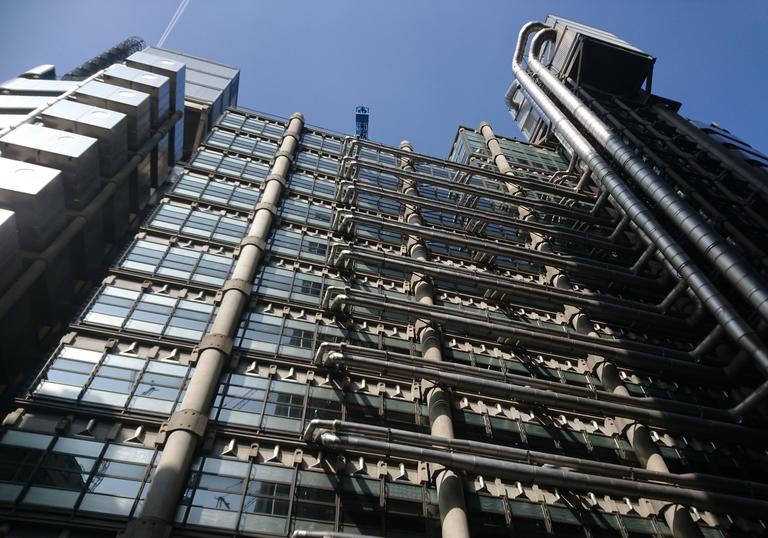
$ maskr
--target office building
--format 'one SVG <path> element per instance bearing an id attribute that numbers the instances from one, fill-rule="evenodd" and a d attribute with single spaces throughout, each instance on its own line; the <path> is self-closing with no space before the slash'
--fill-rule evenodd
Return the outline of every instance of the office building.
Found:
<path id="1" fill-rule="evenodd" d="M 7 537 L 381 536 L 399 537 L 604 536 L 742 537 L 764 535 L 768 490 L 764 395 L 766 287 L 761 243 L 764 157 L 717 126 L 702 129 L 677 115 L 677 103 L 651 94 L 652 57 L 610 34 L 557 18 L 523 28 L 507 101 L 529 142 L 503 136 L 487 123 L 459 128 L 447 160 L 422 154 L 407 141 L 393 147 L 311 126 L 299 112 L 286 119 L 229 106 L 183 165 L 155 183 L 151 208 L 35 376 L 30 379 L 4 419 L 0 445 L 0 514 Z M 13 230 L 24 221 L 1 215 L 0 241 L 15 249 Z M 130 61 L 106 71 L 128 84 L 136 80 Z M 59 177 L 45 168 L 40 183 Z M 623 66 L 611 75 L 604 65 Z"/>

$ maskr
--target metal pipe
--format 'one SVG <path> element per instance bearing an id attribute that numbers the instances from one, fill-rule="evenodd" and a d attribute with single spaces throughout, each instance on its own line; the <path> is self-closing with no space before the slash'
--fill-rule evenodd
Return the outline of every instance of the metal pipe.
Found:
<path id="1" fill-rule="evenodd" d="M 594 338 L 590 342 L 588 337 L 565 331 L 566 336 L 561 336 L 547 329 L 530 330 L 511 324 L 494 323 L 489 317 L 463 311 L 464 317 L 458 316 L 445 307 L 433 306 L 427 309 L 411 307 L 406 301 L 344 288 L 345 293 L 331 296 L 341 289 L 333 286 L 327 288 L 323 303 L 325 309 L 337 310 L 345 303 L 403 312 L 417 319 L 427 318 L 466 327 L 480 328 L 494 334 L 506 334 L 515 336 L 520 341 L 541 344 L 542 340 L 550 347 L 562 350 L 578 349 L 585 352 L 600 355 L 608 354 L 619 362 L 629 364 L 640 369 L 648 369 L 651 363 L 656 363 L 671 371 L 686 372 L 688 378 L 710 379 L 717 374 L 723 375 L 729 371 L 720 368 L 688 363 L 677 359 L 656 356 L 652 351 L 656 346 L 622 340 L 614 346 L 597 342 L 602 339 Z M 740 423 L 745 412 L 750 411 L 760 403 L 759 397 L 768 396 L 762 384 L 741 403 L 728 410 L 734 420 Z M 686 357 L 688 353 L 672 351 L 661 347 L 661 353 L 670 356 Z M 636 349 L 624 349 L 630 346 Z M 642 355 L 643 361 L 638 360 Z"/>
<path id="2" fill-rule="evenodd" d="M 399 201 L 402 204 L 409 202 L 415 203 L 422 207 L 444 210 L 465 217 L 508 226 L 512 225 L 516 228 L 532 233 L 547 234 L 570 241 L 587 243 L 591 246 L 614 250 L 629 253 L 635 252 L 635 248 L 629 245 L 619 245 L 612 240 L 581 233 L 576 233 L 570 230 L 563 230 L 558 227 L 501 213 L 491 212 L 476 208 L 460 206 L 453 202 L 445 202 L 438 199 L 426 198 L 419 198 L 390 190 L 365 184 L 354 184 L 344 187 L 346 192 L 361 192 Z"/>
<path id="3" fill-rule="evenodd" d="M 690 138 L 708 152 L 714 155 L 742 179 L 764 195 L 768 197 L 768 184 L 765 176 L 761 177 L 741 160 L 735 157 L 724 147 L 719 144 L 700 129 L 674 112 L 656 104 L 653 109 L 666 121 L 679 131 Z"/>
<path id="4" fill-rule="evenodd" d="M 409 176 L 414 180 L 445 189 L 450 185 L 450 190 L 467 194 L 473 196 L 479 196 L 504 203 L 510 203 L 510 197 L 502 191 L 481 187 L 477 185 L 469 185 L 454 181 L 449 183 L 442 177 L 436 177 L 415 172 Z M 580 211 L 566 206 L 556 205 L 538 199 L 524 198 L 525 204 L 544 213 L 586 222 L 597 225 L 610 226 L 616 225 L 614 221 L 604 216 L 595 215 L 588 211 Z M 400 178 L 404 176 L 403 172 L 367 161 L 362 161 L 355 164 L 366 169 L 389 174 Z M 472 168 L 474 175 L 484 175 L 488 172 L 477 168 Z M 493 177 L 494 181 L 502 183 L 504 181 Z M 596 202 L 591 198 L 588 202 Z M 530 189 L 535 191 L 535 186 Z"/>
<path id="5" fill-rule="evenodd" d="M 323 531 L 294 531 L 291 534 L 291 538 L 379 538 L 379 537 L 366 534 L 354 534 L 347 532 Z"/>
<path id="6" fill-rule="evenodd" d="M 330 310 L 342 310 L 345 305 L 356 305 L 407 313 L 417 319 L 427 318 L 449 324 L 455 324 L 460 327 L 472 327 L 484 330 L 495 335 L 513 335 L 521 341 L 527 341 L 535 344 L 544 342 L 553 349 L 576 350 L 599 355 L 608 354 L 620 360 L 630 358 L 641 358 L 649 362 L 656 362 L 655 367 L 665 363 L 669 369 L 680 368 L 690 376 L 695 374 L 691 370 L 692 365 L 698 371 L 713 374 L 722 375 L 722 369 L 693 364 L 689 353 L 644 343 L 617 339 L 610 341 L 581 334 L 563 327 L 551 329 L 511 321 L 492 318 L 487 311 L 481 310 L 474 312 L 465 309 L 458 313 L 450 308 L 437 305 L 425 305 L 416 307 L 414 302 L 374 293 L 333 286 L 329 286 L 324 293 L 323 306 Z"/>
<path id="7" fill-rule="evenodd" d="M 615 133 L 584 104 L 559 80 L 539 62 L 538 58 L 542 45 L 553 36 L 554 31 L 545 29 L 538 32 L 531 45 L 528 57 L 528 66 L 541 82 L 583 126 L 590 135 L 608 151 L 641 189 L 688 238 L 691 242 L 757 311 L 764 319 L 768 319 L 768 291 L 765 283 L 756 273 L 700 215 L 678 196 L 674 189 L 662 179 Z M 763 367 L 768 367 L 768 363 L 763 363 Z"/>
<path id="8" fill-rule="evenodd" d="M 726 409 L 657 398 L 632 396 L 627 392 L 617 393 L 611 388 L 604 390 L 573 385 L 506 372 L 500 372 L 456 363 L 444 362 L 439 365 L 440 370 L 448 374 L 455 374 L 453 386 L 461 390 L 475 391 L 475 384 L 470 388 L 463 383 L 463 379 L 475 379 L 477 384 L 483 384 L 485 380 L 496 382 L 499 386 L 512 385 L 564 393 L 597 401 L 608 401 L 628 406 L 675 413 L 727 422 L 731 422 L 732 418 Z M 316 353 L 314 364 L 331 368 L 351 362 L 366 365 L 366 358 L 378 358 L 385 363 L 370 366 L 386 366 L 392 363 L 399 365 L 432 368 L 439 368 L 432 365 L 424 365 L 404 354 L 377 350 L 344 344 L 321 343 Z"/>
<path id="9" fill-rule="evenodd" d="M 592 312 L 633 322 L 646 322 L 653 325 L 669 324 L 678 329 L 688 321 L 662 314 L 669 306 L 666 299 L 657 305 L 616 298 L 610 296 L 578 292 L 571 289 L 544 285 L 534 282 L 521 281 L 492 274 L 487 274 L 461 267 L 426 261 L 413 261 L 403 257 L 374 250 L 353 248 L 334 252 L 333 247 L 331 260 L 338 266 L 348 259 L 364 260 L 403 270 L 420 271 L 432 277 L 459 283 L 512 293 L 516 296 L 547 301 L 560 308 L 563 304 L 571 304 L 588 308 Z M 642 316 L 638 316 L 638 311 L 644 312 Z"/>
<path id="10" fill-rule="evenodd" d="M 657 281 L 635 275 L 621 270 L 621 266 L 596 262 L 585 257 L 579 257 L 560 254 L 552 254 L 541 251 L 529 249 L 508 241 L 497 239 L 489 241 L 455 232 L 450 233 L 425 226 L 420 226 L 382 218 L 375 218 L 354 214 L 348 211 L 337 210 L 335 217 L 334 228 L 342 231 L 345 225 L 357 222 L 397 231 L 406 235 L 416 235 L 424 239 L 433 239 L 459 245 L 496 256 L 512 256 L 576 272 L 587 278 L 604 282 L 605 278 L 627 282 L 635 286 L 658 287 Z"/>
<path id="11" fill-rule="evenodd" d="M 370 439 L 320 430 L 315 432 L 314 441 L 325 448 L 358 454 L 375 454 L 385 458 L 401 458 L 417 461 L 429 461 L 456 468 L 475 474 L 492 476 L 541 485 L 587 492 L 593 491 L 613 495 L 648 498 L 690 504 L 720 513 L 724 511 L 759 517 L 768 511 L 768 501 L 726 494 L 711 490 L 703 491 L 694 489 L 601 476 L 573 471 L 557 469 L 466 454 L 454 453 L 436 449 L 389 442 L 385 440 Z"/>
<path id="12" fill-rule="evenodd" d="M 219 307 L 208 334 L 204 337 L 195 370 L 179 408 L 170 418 L 163 451 L 157 466 L 140 518 L 129 523 L 124 536 L 138 537 L 146 535 L 148 525 L 168 529 L 172 523 L 194 453 L 206 428 L 208 412 L 217 389 L 221 372 L 229 357 L 227 342 L 231 343 L 238 326 L 241 314 L 249 298 L 239 287 L 235 286 L 223 289 Z M 233 270 L 230 282 L 252 282 L 264 254 L 264 243 L 269 235 L 273 221 L 301 134 L 304 122 L 301 113 L 292 115 L 280 144 L 270 172 L 266 179 L 263 194 L 248 231 Z"/>
<path id="13" fill-rule="evenodd" d="M 617 415 L 615 422 L 619 427 L 634 451 L 638 460 L 645 469 L 662 473 L 669 473 L 669 469 L 662 455 L 653 440 L 649 429 L 643 424 Z M 701 532 L 694 523 L 687 508 L 680 505 L 666 505 L 662 511 L 665 519 L 676 538 L 696 538 L 701 536 Z M 630 394 L 621 378 L 618 370 L 614 364 L 603 357 L 597 356 L 590 356 L 588 360 L 604 387 L 614 394 L 629 398 Z M 572 318 L 572 324 L 578 332 L 594 335 L 591 321 L 585 313 L 580 313 Z"/>
<path id="14" fill-rule="evenodd" d="M 181 117 L 182 113 L 177 111 L 162 124 L 157 130 L 114 175 L 88 205 L 80 211 L 43 252 L 39 254 L 36 258 L 0 299 L 0 319 L 4 318 L 12 307 L 18 303 L 24 295 L 51 264 L 55 264 L 60 255 L 77 235 L 93 218 L 145 157 L 170 130 Z M 92 225 L 101 226 L 100 222 Z"/>
<path id="15" fill-rule="evenodd" d="M 447 439 L 426 434 L 374 425 L 336 420 L 313 419 L 307 426 L 304 435 L 305 440 L 312 441 L 317 430 L 356 433 L 371 438 L 382 438 L 419 446 L 441 447 L 454 452 L 462 452 L 487 456 L 499 459 L 531 463 L 538 465 L 552 465 L 567 469 L 578 470 L 598 475 L 686 486 L 694 489 L 705 490 L 711 488 L 725 490 L 747 496 L 768 498 L 768 485 L 758 482 L 735 479 L 702 473 L 674 473 L 657 471 L 617 464 L 507 446 L 463 439 Z"/>
<path id="16" fill-rule="evenodd" d="M 521 30 L 512 66 L 519 83 L 536 105 L 550 120 L 553 131 L 566 139 L 568 143 L 591 169 L 598 180 L 611 191 L 614 200 L 658 247 L 660 252 L 675 268 L 737 344 L 753 356 L 762 370 L 768 372 L 768 353 L 749 325 L 742 319 L 733 307 L 714 286 L 688 255 L 663 228 L 654 217 L 649 209 L 627 186 L 610 166 L 569 121 L 563 113 L 533 80 L 521 64 L 529 35 L 546 27 L 541 23 L 528 23 Z"/>
<path id="17" fill-rule="evenodd" d="M 538 389 L 510 379 L 506 382 L 502 382 L 450 372 L 444 370 L 408 364 L 402 364 L 388 360 L 339 353 L 329 355 L 324 364 L 327 367 L 333 367 L 335 363 L 366 365 L 382 374 L 392 372 L 400 375 L 426 379 L 434 383 L 457 388 L 466 391 L 516 401 L 545 405 L 555 409 L 601 416 L 617 416 L 640 421 L 662 428 L 682 431 L 710 438 L 724 439 L 733 442 L 737 439 L 745 444 L 752 445 L 763 443 L 768 439 L 768 432 L 724 421 L 722 414 L 716 420 L 667 410 L 661 410 L 573 395 L 555 391 Z M 718 410 L 708 409 L 710 415 L 715 415 Z"/>
<path id="18" fill-rule="evenodd" d="M 369 140 L 355 139 L 350 139 L 349 150 L 350 154 L 360 147 L 367 147 L 384 152 L 398 158 L 405 156 L 415 161 L 432 164 L 442 168 L 449 168 L 458 173 L 481 177 L 502 183 L 510 179 L 504 175 L 487 169 L 482 169 L 466 164 L 444 160 L 424 154 L 411 152 L 407 156 L 404 150 L 395 148 Z M 515 181 L 524 187 L 534 191 L 561 196 L 565 198 L 588 202 L 595 202 L 594 195 L 576 193 L 572 190 L 554 185 L 542 179 L 534 179 L 527 177 L 515 177 Z M 445 178 L 439 178 L 415 172 L 408 175 L 419 181 L 426 180 L 445 182 Z M 364 161 L 365 167 L 392 173 L 397 170 L 380 166 L 373 162 Z M 499 195 L 498 191 L 490 191 Z"/>

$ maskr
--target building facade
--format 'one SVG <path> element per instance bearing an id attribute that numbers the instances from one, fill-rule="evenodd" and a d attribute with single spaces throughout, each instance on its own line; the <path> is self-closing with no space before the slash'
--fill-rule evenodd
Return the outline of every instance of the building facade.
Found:
<path id="1" fill-rule="evenodd" d="M 651 57 L 603 32 L 554 18 L 525 27 L 516 57 L 522 59 L 528 38 L 537 33 L 507 100 L 529 143 L 502 136 L 487 124 L 459 129 L 447 160 L 423 155 L 407 141 L 392 147 L 310 126 L 300 113 L 285 119 L 230 106 L 184 162 L 169 172 L 134 236 L 124 245 L 42 366 L 26 382 L 3 421 L 0 437 L 0 533 L 11 537 L 384 536 L 392 537 L 603 536 L 743 537 L 764 535 L 768 499 L 762 332 L 762 273 L 762 157 L 714 127 L 707 133 L 678 116 L 672 103 L 650 94 Z M 585 65 L 629 53 L 619 84 Z M 632 174 L 643 173 L 658 193 L 671 186 L 679 203 L 655 200 Z M 586 115 L 591 109 L 619 135 L 600 150 L 600 125 Z M 568 111 L 569 97 L 557 83 L 589 106 Z M 641 163 L 622 153 L 621 143 L 641 150 Z M 718 202 L 717 194 L 736 197 L 732 206 Z M 675 209 L 693 225 L 678 227 Z"/>

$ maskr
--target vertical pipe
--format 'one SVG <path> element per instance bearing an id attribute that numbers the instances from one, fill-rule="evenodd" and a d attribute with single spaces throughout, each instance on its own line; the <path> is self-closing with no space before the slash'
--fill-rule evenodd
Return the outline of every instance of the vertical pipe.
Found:
<path id="1" fill-rule="evenodd" d="M 464 498 L 464 490 L 461 478 L 448 468 L 440 468 L 436 474 L 435 478 L 441 522 L 442 538 L 469 538 L 470 534 Z M 450 396 L 442 387 L 430 384 L 426 389 L 426 395 L 431 434 L 450 439 L 455 438 L 452 420 Z M 422 350 L 424 360 L 435 362 L 442 362 L 441 341 L 438 331 L 430 324 L 417 322 L 416 329 Z M 413 273 L 411 279 L 413 295 L 420 304 L 433 305 L 433 287 L 427 276 L 420 273 Z M 417 236 L 409 236 L 407 242 L 408 254 L 411 258 L 421 261 L 427 261 L 427 249 Z M 416 206 L 406 204 L 403 213 L 403 219 L 406 223 L 422 226 L 423 222 Z M 415 182 L 407 178 L 403 178 L 401 189 L 404 195 L 419 196 Z M 408 158 L 401 158 L 400 168 L 407 172 L 414 172 L 413 162 Z M 399 149 L 409 152 L 413 151 L 409 141 L 402 141 Z"/>
<path id="2" fill-rule="evenodd" d="M 169 419 L 165 443 L 139 519 L 130 521 L 123 538 L 156 537 L 169 536 L 176 511 L 196 448 L 205 433 L 208 414 L 217 389 L 222 370 L 229 358 L 227 345 L 208 344 L 217 340 L 231 344 L 240 322 L 240 317 L 248 299 L 242 288 L 228 287 L 225 283 L 219 308 L 209 333 L 203 338 L 199 347 L 204 349 L 200 352 L 194 373 L 179 408 Z M 270 232 L 274 216 L 298 143 L 304 123 L 303 116 L 297 113 L 292 115 L 265 183 L 265 189 L 246 237 L 243 242 L 229 282 L 239 282 L 249 289 L 264 254 L 264 244 Z"/>

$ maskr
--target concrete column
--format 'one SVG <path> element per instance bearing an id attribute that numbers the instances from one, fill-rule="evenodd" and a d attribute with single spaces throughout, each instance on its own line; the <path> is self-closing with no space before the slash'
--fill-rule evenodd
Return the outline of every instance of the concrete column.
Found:
<path id="1" fill-rule="evenodd" d="M 220 305 L 209 332 L 199 343 L 200 352 L 194 373 L 179 408 L 167 421 L 165 444 L 139 519 L 130 521 L 122 536 L 126 538 L 166 538 L 170 536 L 176 510 L 181 497 L 192 459 L 200 440 L 205 434 L 208 414 L 217 389 L 222 370 L 229 358 L 229 351 L 248 298 L 243 290 L 250 287 L 263 256 L 265 246 L 293 157 L 297 148 L 304 122 L 302 114 L 293 114 L 290 119 L 270 172 L 266 178 L 264 192 L 246 236 L 243 240 L 231 277 L 223 287 Z"/>
<path id="2" fill-rule="evenodd" d="M 669 473 L 668 467 L 652 438 L 648 427 L 637 422 L 620 417 L 615 417 L 616 424 L 623 430 L 641 465 L 648 470 Z M 651 500 L 654 507 L 662 513 L 675 538 L 699 538 L 703 536 L 699 527 L 692 519 L 687 507 L 677 504 Z M 629 392 L 621 379 L 618 368 L 611 362 L 600 356 L 590 356 L 588 361 L 603 385 L 605 389 L 622 396 L 630 396 Z M 585 313 L 578 313 L 570 320 L 578 333 L 598 336 L 592 329 L 592 322 Z"/>
<path id="3" fill-rule="evenodd" d="M 442 538 L 469 538 L 470 535 L 465 503 L 462 479 L 451 470 L 446 468 L 439 468 L 434 476 L 436 485 L 441 521 Z M 454 438 L 450 395 L 441 387 L 424 382 L 430 423 L 430 431 L 432 435 L 448 438 Z M 440 333 L 428 323 L 417 323 L 416 328 L 424 360 L 435 362 L 442 362 Z M 425 274 L 413 273 L 411 278 L 412 292 L 418 302 L 427 305 L 433 305 L 433 286 Z M 418 237 L 410 236 L 407 243 L 408 255 L 413 259 L 427 261 L 428 250 Z M 403 214 L 405 222 L 416 225 L 424 225 L 416 207 L 406 204 Z M 418 196 L 418 191 L 414 182 L 404 178 L 401 189 L 404 194 Z M 402 158 L 400 166 L 404 171 L 414 171 L 413 164 L 406 158 Z M 412 151 L 412 146 L 407 140 L 400 143 L 400 150 Z"/>
<path id="4" fill-rule="evenodd" d="M 514 171 L 509 164 L 489 123 L 483 121 L 480 125 L 480 131 L 484 139 L 490 155 L 499 172 L 510 177 L 510 181 L 505 183 L 508 193 L 513 197 L 523 197 L 525 193 L 521 186 L 514 182 Z M 567 275 L 557 268 L 546 266 L 544 278 L 547 283 L 561 289 L 571 289 L 571 284 Z M 549 239 L 544 235 L 538 232 L 529 232 L 528 246 L 532 249 L 547 253 L 553 252 Z M 517 205 L 517 219 L 534 223 L 538 220 L 536 215 L 530 208 L 523 205 Z"/>

